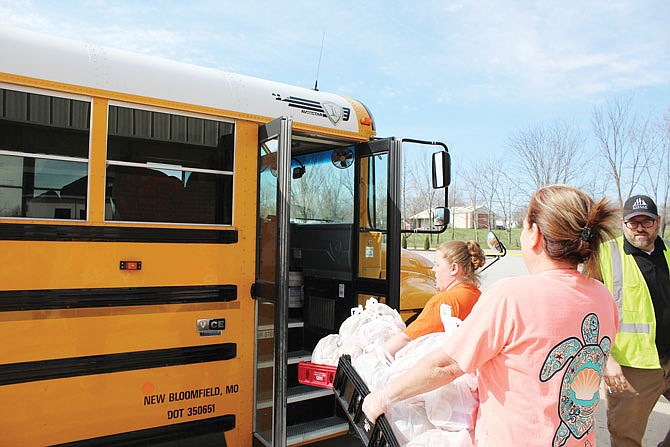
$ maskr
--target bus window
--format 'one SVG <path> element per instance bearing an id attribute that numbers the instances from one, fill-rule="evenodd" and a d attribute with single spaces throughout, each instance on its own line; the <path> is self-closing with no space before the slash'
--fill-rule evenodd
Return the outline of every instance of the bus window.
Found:
<path id="1" fill-rule="evenodd" d="M 291 221 L 302 223 L 328 223 L 341 222 L 352 223 L 354 218 L 354 167 L 350 164 L 337 163 L 333 161 L 333 153 L 344 149 L 336 149 L 294 157 L 292 161 L 292 167 L 305 170 L 299 178 L 294 178 L 291 184 Z M 352 153 L 353 160 L 353 149 L 346 148 Z"/>
<path id="2" fill-rule="evenodd" d="M 110 105 L 108 140 L 105 219 L 109 221 L 125 221 L 232 225 L 232 215 L 234 136 L 234 124 L 220 121 Z"/>
<path id="3" fill-rule="evenodd" d="M 86 214 L 90 113 L 91 107 L 89 102 L 0 88 L 0 217 L 22 217 L 52 219 L 67 219 L 86 220 Z"/>
<path id="4" fill-rule="evenodd" d="M 387 205 L 388 183 L 387 171 L 388 169 L 388 154 L 379 154 L 370 157 L 369 170 L 367 174 L 369 179 L 369 185 L 367 198 L 370 222 L 370 229 L 381 231 L 387 230 Z"/>

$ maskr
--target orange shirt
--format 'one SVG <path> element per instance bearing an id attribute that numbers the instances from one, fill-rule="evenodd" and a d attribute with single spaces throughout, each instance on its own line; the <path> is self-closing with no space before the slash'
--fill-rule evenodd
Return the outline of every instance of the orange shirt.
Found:
<path id="1" fill-rule="evenodd" d="M 440 315 L 440 307 L 442 303 L 451 306 L 453 316 L 463 320 L 470 314 L 472 308 L 482 293 L 475 285 L 461 283 L 445 291 L 438 293 L 429 299 L 419 316 L 403 331 L 411 340 L 430 333 L 445 331 Z"/>

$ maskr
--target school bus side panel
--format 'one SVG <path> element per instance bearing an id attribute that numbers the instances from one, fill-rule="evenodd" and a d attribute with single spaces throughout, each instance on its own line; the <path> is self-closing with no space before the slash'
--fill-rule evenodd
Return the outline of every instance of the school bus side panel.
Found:
<path id="1" fill-rule="evenodd" d="M 2 297 L 11 299 L 15 308 L 0 312 L 0 337 L 5 341 L 0 348 L 0 436 L 3 445 L 48 445 L 147 430 L 196 421 L 223 419 L 228 445 L 251 446 L 254 344 L 254 303 L 249 293 L 254 280 L 256 191 L 256 173 L 257 151 L 257 124 L 238 121 L 236 128 L 234 195 L 234 220 L 237 242 L 224 244 L 37 241 L 3 240 L 0 252 Z M 62 308 L 50 308 L 49 300 L 54 298 L 53 290 L 64 296 L 70 291 L 80 297 L 104 289 L 108 295 L 132 293 L 158 287 L 158 304 L 124 305 L 81 307 L 61 300 Z M 227 285 L 237 287 L 233 301 L 161 302 L 160 290 Z M 195 327 L 198 319 L 225 319 L 225 328 L 215 335 L 201 336 Z M 141 260 L 143 269 L 135 271 L 119 270 L 120 260 Z M 34 309 L 24 310 L 17 304 L 25 291 L 29 291 Z"/>

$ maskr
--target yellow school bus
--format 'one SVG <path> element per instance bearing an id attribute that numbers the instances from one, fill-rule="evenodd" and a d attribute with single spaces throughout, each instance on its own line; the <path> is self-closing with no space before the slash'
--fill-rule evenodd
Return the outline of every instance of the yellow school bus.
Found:
<path id="1" fill-rule="evenodd" d="M 5 28 L 0 29 L 0 407 L 0 444 L 10 446 L 113 446 L 300 445 L 347 433 L 346 419 L 338 413 L 331 390 L 298 384 L 296 369 L 323 336 L 336 332 L 353 307 L 374 295 L 411 317 L 435 291 L 430 262 L 400 248 L 405 218 L 401 212 L 403 157 L 419 159 L 442 201 L 435 209 L 441 220 L 424 231 L 436 233 L 449 218 L 445 210 L 450 167 L 447 148 L 443 143 L 376 137 L 373 117 L 362 103 L 342 96 Z"/>

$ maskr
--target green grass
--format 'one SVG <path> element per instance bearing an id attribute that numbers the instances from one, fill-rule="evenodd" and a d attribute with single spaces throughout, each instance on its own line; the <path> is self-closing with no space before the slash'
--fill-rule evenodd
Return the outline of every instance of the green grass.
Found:
<path id="1" fill-rule="evenodd" d="M 424 249 L 426 236 L 428 236 L 430 249 L 435 249 L 440 243 L 452 240 L 460 240 L 464 241 L 468 240 L 477 240 L 485 251 L 488 249 L 486 242 L 486 237 L 489 231 L 485 229 L 477 230 L 477 234 L 475 239 L 475 234 L 473 229 L 453 229 L 449 228 L 443 233 L 438 235 L 414 234 L 408 234 L 407 248 L 420 250 Z M 519 239 L 522 229 L 520 228 L 511 229 L 511 234 L 504 230 L 495 230 L 494 232 L 508 250 L 520 250 Z M 670 236 L 670 224 L 666 229 L 665 234 L 661 236 L 667 240 Z M 619 231 L 616 236 L 620 235 Z"/>
<path id="2" fill-rule="evenodd" d="M 489 230 L 483 229 L 477 230 L 476 236 L 473 229 L 453 229 L 449 228 L 443 233 L 438 235 L 414 234 L 408 234 L 407 248 L 420 250 L 424 248 L 426 236 L 428 236 L 429 240 L 430 249 L 434 249 L 438 245 L 443 242 L 454 240 L 460 240 L 464 241 L 471 240 L 475 240 L 480 243 L 483 249 L 487 250 L 486 239 Z M 494 232 L 507 249 L 514 250 L 520 249 L 519 242 L 519 237 L 521 233 L 521 228 L 516 228 L 511 230 L 511 237 L 506 230 L 495 230 Z"/>

